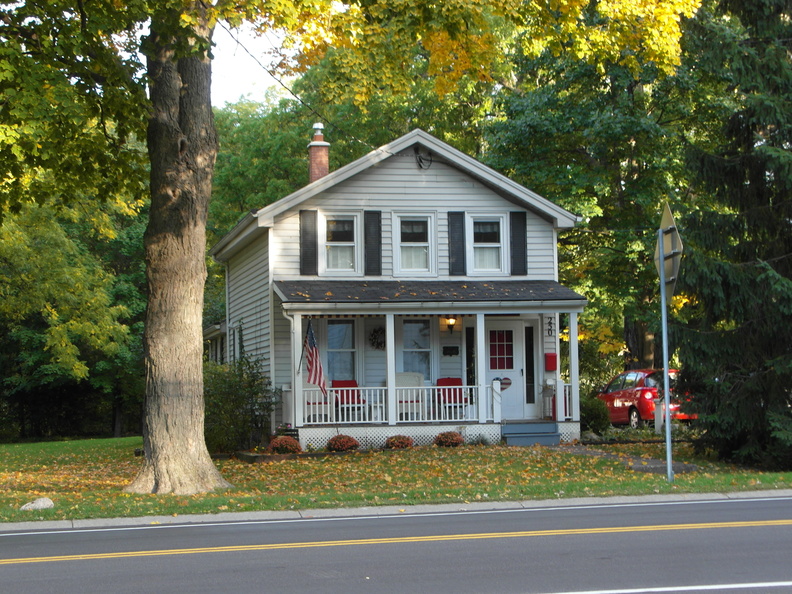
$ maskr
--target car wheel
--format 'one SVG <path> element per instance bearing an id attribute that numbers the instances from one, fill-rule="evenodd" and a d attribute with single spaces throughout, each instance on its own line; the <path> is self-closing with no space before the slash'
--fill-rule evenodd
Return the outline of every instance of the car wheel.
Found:
<path id="1" fill-rule="evenodd" d="M 631 408 L 629 412 L 629 427 L 633 429 L 637 429 L 643 427 L 643 422 L 637 409 Z"/>

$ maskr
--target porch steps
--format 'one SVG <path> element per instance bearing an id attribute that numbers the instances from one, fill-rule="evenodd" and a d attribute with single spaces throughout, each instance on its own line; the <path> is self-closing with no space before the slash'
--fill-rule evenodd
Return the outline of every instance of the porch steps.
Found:
<path id="1" fill-rule="evenodd" d="M 521 446 L 544 445 L 560 445 L 560 436 L 557 423 L 552 421 L 521 421 L 519 422 L 507 422 L 502 425 L 501 434 L 507 445 Z"/>

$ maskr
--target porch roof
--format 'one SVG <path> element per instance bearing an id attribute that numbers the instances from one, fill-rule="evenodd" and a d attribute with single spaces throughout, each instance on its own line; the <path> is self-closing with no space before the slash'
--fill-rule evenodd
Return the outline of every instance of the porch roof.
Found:
<path id="1" fill-rule="evenodd" d="M 379 281 L 365 280 L 289 280 L 275 281 L 274 286 L 286 309 L 301 311 L 330 309 L 335 310 L 357 308 L 391 310 L 402 310 L 406 307 L 419 307 L 423 310 L 448 308 L 469 310 L 504 305 L 519 309 L 528 307 L 534 310 L 542 309 L 548 311 L 581 311 L 587 302 L 584 297 L 555 281 L 539 280 L 519 280 L 446 281 L 434 279 L 430 280 Z"/>

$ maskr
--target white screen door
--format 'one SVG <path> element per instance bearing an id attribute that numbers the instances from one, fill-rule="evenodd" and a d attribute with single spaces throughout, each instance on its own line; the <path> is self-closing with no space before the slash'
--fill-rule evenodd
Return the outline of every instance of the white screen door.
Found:
<path id="1" fill-rule="evenodd" d="M 526 363 L 525 348 L 526 325 L 521 321 L 491 321 L 486 323 L 486 332 L 487 380 L 488 384 L 497 378 L 501 378 L 502 388 L 501 412 L 503 420 L 537 418 L 538 412 L 536 408 L 533 377 L 533 369 L 526 379 L 525 369 Z M 526 384 L 527 379 L 531 380 L 529 395 Z M 533 354 L 527 359 L 532 362 Z M 528 332 L 532 332 L 532 328 L 528 327 Z"/>

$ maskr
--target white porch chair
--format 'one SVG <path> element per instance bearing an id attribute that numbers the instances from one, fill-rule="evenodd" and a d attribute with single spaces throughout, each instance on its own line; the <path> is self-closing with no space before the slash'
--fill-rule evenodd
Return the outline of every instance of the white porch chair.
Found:
<path id="1" fill-rule="evenodd" d="M 305 415 L 304 420 L 308 423 L 333 422 L 334 418 L 334 411 L 335 407 L 330 403 L 329 398 L 324 396 L 317 386 L 310 384 L 304 378 L 303 383 L 303 396 L 305 400 L 304 413 Z"/>
<path id="2" fill-rule="evenodd" d="M 423 390 L 424 382 L 423 374 L 418 372 L 396 372 L 396 381 L 398 404 L 398 414 L 399 420 L 420 420 L 425 418 L 425 390 Z"/>

